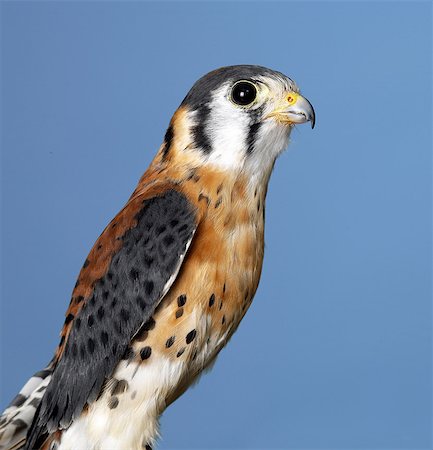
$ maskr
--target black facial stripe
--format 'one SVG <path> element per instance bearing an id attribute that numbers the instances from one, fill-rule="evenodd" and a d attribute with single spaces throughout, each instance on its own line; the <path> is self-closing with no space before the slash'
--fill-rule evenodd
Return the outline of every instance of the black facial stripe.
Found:
<path id="1" fill-rule="evenodd" d="M 170 125 L 167 130 L 164 139 L 164 148 L 162 157 L 163 161 L 167 156 L 170 150 L 170 149 L 174 134 L 172 125 Z"/>
<path id="2" fill-rule="evenodd" d="M 198 108 L 195 117 L 196 125 L 192 128 L 192 132 L 194 141 L 196 147 L 200 149 L 205 153 L 208 154 L 211 152 L 212 148 L 211 142 L 206 132 L 206 127 L 210 114 L 210 108 L 206 103 Z"/>
<path id="3" fill-rule="evenodd" d="M 252 122 L 249 127 L 248 134 L 246 141 L 247 151 L 247 155 L 250 155 L 253 151 L 257 136 L 259 131 L 262 124 L 261 119 L 263 112 L 263 106 L 262 106 L 254 110 L 249 111 L 252 117 Z"/>
<path id="4" fill-rule="evenodd" d="M 196 112 L 195 120 L 196 124 L 192 129 L 192 134 L 195 146 L 203 151 L 203 153 L 208 154 L 212 151 L 212 142 L 206 131 L 207 124 L 209 120 L 210 111 L 210 103 L 212 99 L 212 93 L 225 84 L 231 84 L 242 80 L 260 83 L 260 77 L 266 76 L 280 79 L 284 82 L 288 78 L 281 73 L 260 66 L 250 65 L 238 65 L 225 67 L 215 70 L 205 75 L 196 82 L 182 102 L 181 106 L 187 106 L 188 110 Z M 256 138 L 261 125 L 258 123 L 263 112 L 262 108 L 251 110 L 247 110 L 244 112 L 251 115 L 251 122 L 246 139 L 247 154 L 252 154 Z"/>
<path id="5" fill-rule="evenodd" d="M 248 155 L 252 153 L 254 149 L 255 141 L 256 137 L 261 126 L 261 122 L 256 122 L 251 125 L 250 125 L 248 134 L 247 139 L 247 153 Z"/>

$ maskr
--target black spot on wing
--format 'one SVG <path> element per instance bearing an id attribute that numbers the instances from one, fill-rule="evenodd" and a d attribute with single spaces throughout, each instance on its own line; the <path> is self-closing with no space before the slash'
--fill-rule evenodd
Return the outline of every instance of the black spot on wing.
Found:
<path id="1" fill-rule="evenodd" d="M 92 293 L 76 317 L 69 318 L 72 323 L 71 331 L 65 345 L 65 350 L 56 367 L 41 403 L 30 431 L 27 448 L 31 448 L 43 433 L 66 427 L 82 412 L 84 406 L 93 402 L 99 395 L 104 382 L 127 351 L 131 340 L 137 332 L 146 333 L 155 326 L 152 315 L 161 298 L 164 287 L 174 272 L 195 230 L 195 212 L 181 193 L 171 190 L 160 196 L 145 200 L 141 209 L 135 217 L 137 225 L 122 236 L 122 246 L 114 256 L 104 277 L 96 282 Z M 140 353 L 142 360 L 150 356 L 149 348 L 144 347 Z M 143 254 L 148 260 L 143 261 Z M 78 330 L 77 321 L 81 324 Z"/>
<path id="2" fill-rule="evenodd" d="M 108 407 L 111 409 L 115 409 L 118 405 L 119 403 L 119 399 L 116 397 L 111 397 L 108 403 Z"/>

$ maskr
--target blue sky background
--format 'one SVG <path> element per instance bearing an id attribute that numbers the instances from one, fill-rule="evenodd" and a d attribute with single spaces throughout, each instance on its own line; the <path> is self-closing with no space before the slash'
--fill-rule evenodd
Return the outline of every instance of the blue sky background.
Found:
<path id="1" fill-rule="evenodd" d="M 219 3 L 59 2 L 2 2 L 2 226 L 1 409 L 14 396 L 30 375 L 51 359 L 77 273 L 96 237 L 124 203 L 161 142 L 170 117 L 194 81 L 209 70 L 224 65 L 243 63 L 266 65 L 293 77 L 316 108 L 317 127 L 300 126 L 293 132 L 291 148 L 277 161 L 267 200 L 266 254 L 261 284 L 252 307 L 211 373 L 167 410 L 163 417 L 160 449 L 273 448 L 308 449 L 432 449 L 432 188 L 432 6 L 430 2 L 223 2 Z"/>

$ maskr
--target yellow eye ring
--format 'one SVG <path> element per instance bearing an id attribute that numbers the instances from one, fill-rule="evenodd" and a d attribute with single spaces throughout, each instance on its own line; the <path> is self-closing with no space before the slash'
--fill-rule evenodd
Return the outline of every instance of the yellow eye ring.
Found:
<path id="1" fill-rule="evenodd" d="M 292 105 L 296 103 L 298 98 L 298 94 L 294 93 L 290 93 L 287 97 L 287 103 L 288 101 L 289 105 Z"/>

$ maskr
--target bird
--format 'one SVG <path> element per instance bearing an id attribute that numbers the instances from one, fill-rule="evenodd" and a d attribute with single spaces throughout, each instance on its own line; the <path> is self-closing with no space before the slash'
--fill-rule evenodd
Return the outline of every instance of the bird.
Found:
<path id="1" fill-rule="evenodd" d="M 0 417 L 0 449 L 87 450 L 151 450 L 159 439 L 159 418 L 163 411 L 180 396 L 209 368 L 235 331 L 250 306 L 259 283 L 264 253 L 265 203 L 269 180 L 276 159 L 288 145 L 291 130 L 298 124 L 309 122 L 314 129 L 315 112 L 294 81 L 282 73 L 258 65 L 234 65 L 213 70 L 196 81 L 170 120 L 162 144 L 125 205 L 101 233 L 84 262 L 75 285 L 60 336 L 60 341 L 49 364 L 31 378 Z"/>

